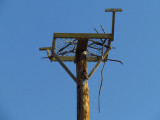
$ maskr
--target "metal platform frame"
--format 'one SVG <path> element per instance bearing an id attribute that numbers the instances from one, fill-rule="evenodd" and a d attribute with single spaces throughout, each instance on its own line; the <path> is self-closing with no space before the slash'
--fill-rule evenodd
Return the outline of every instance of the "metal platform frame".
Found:
<path id="1" fill-rule="evenodd" d="M 92 75 L 96 70 L 101 63 L 102 62 L 105 60 L 109 53 L 111 49 L 111 41 L 115 40 L 114 39 L 114 35 L 115 17 L 115 12 L 120 12 L 123 10 L 121 9 L 105 9 L 105 12 L 112 12 L 112 28 L 111 33 L 98 34 L 96 33 L 54 33 L 52 47 L 45 47 L 39 48 L 40 51 L 44 51 L 43 50 L 47 51 L 48 58 L 52 61 L 58 61 L 61 65 L 72 78 L 77 84 L 77 79 L 73 74 L 67 67 L 63 62 L 64 61 L 74 61 L 75 57 L 76 56 L 59 56 L 54 52 L 56 39 L 59 38 L 73 38 L 78 40 L 78 43 L 80 40 L 81 45 L 77 45 L 77 49 L 81 50 L 82 49 L 86 50 L 88 48 L 84 47 L 87 46 L 88 42 L 84 42 L 87 40 L 88 41 L 90 39 L 108 39 L 108 47 L 107 49 L 102 56 L 103 57 L 87 57 L 87 61 L 93 62 L 97 62 L 93 69 L 91 71 L 86 79 L 83 83 L 84 84 Z M 81 44 L 83 43 L 85 43 L 85 44 Z M 50 52 L 51 50 L 51 54 Z"/>

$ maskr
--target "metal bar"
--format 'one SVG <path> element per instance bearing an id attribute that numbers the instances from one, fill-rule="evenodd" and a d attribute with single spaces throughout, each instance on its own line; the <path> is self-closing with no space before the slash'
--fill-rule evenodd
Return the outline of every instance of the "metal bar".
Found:
<path id="1" fill-rule="evenodd" d="M 104 34 L 90 33 L 54 33 L 54 38 L 78 38 L 76 39 L 83 38 L 87 38 L 90 39 L 88 38 L 102 39 L 112 39 L 112 34 Z"/>
<path id="2" fill-rule="evenodd" d="M 89 79 L 96 70 L 100 64 L 106 57 L 109 53 L 109 51 L 112 49 L 108 48 L 101 58 L 97 63 L 89 74 L 87 79 L 83 82 L 83 84 Z"/>
<path id="3" fill-rule="evenodd" d="M 72 78 L 77 84 L 77 79 L 67 67 L 58 56 L 54 53 L 53 52 L 54 56 L 61 65 Z"/>

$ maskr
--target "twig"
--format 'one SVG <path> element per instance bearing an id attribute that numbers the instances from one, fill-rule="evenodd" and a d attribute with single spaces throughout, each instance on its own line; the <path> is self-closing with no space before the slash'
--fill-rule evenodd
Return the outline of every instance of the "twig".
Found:
<path id="1" fill-rule="evenodd" d="M 56 53 L 58 53 L 62 51 L 69 46 L 76 43 L 73 43 L 77 40 L 72 40 L 74 41 L 69 41 L 69 44 L 68 44 L 62 48 Z M 67 40 L 67 42 L 68 42 L 68 41 Z"/>
<path id="2" fill-rule="evenodd" d="M 105 63 L 104 61 L 103 67 L 101 71 L 101 82 L 99 92 L 98 99 L 98 103 L 99 113 L 100 111 L 100 98 L 101 90 L 103 82 L 103 72 L 105 64 Z"/>
<path id="3" fill-rule="evenodd" d="M 103 25 L 100 25 L 103 32 L 105 33 L 105 31 L 102 26 Z"/>
<path id="4" fill-rule="evenodd" d="M 101 48 L 91 47 L 93 46 L 88 46 L 88 47 L 99 50 L 103 50 Z"/>
<path id="5" fill-rule="evenodd" d="M 99 33 L 95 27 L 94 29 L 97 33 L 98 35 Z M 101 40 L 100 38 L 101 42 L 103 42 L 102 38 Z"/>
<path id="6" fill-rule="evenodd" d="M 87 51 L 90 55 L 98 57 L 101 57 L 93 53 L 89 52 L 88 48 Z"/>
<path id="7" fill-rule="evenodd" d="M 89 45 L 94 44 L 98 45 L 103 46 L 103 43 L 98 42 L 91 39 L 88 41 L 94 42 Z M 111 48 L 107 46 L 109 45 L 104 45 L 104 47 L 109 48 Z M 106 38 L 105 41 L 107 40 Z M 103 42 L 104 42 L 104 41 L 103 40 Z"/>
<path id="8" fill-rule="evenodd" d="M 113 61 L 120 62 L 123 66 L 123 62 L 119 60 L 108 59 L 106 60 Z"/>
<path id="9" fill-rule="evenodd" d="M 98 35 L 99 33 L 95 27 L 94 29 L 97 33 Z"/>
<path id="10" fill-rule="evenodd" d="M 59 55 L 63 55 L 62 56 L 68 53 L 74 53 L 75 51 L 75 49 L 71 49 L 70 51 L 65 51 L 61 53 L 57 54 Z"/>

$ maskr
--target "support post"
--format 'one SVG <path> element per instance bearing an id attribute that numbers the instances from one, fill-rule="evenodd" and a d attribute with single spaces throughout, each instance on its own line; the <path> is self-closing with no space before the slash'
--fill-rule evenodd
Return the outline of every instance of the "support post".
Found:
<path id="1" fill-rule="evenodd" d="M 116 9 L 105 9 L 105 12 L 112 12 L 112 42 L 114 39 L 114 33 L 115 19 L 115 12 L 122 12 L 122 9 L 118 8 Z"/>
<path id="2" fill-rule="evenodd" d="M 87 62 L 86 55 L 85 44 L 87 48 L 87 46 L 88 40 L 84 41 L 79 40 L 77 45 L 76 58 L 75 57 L 76 62 L 76 66 L 77 80 L 77 120 L 89 120 L 89 95 L 88 84 L 88 80 L 83 86 L 82 84 L 85 79 L 86 79 L 87 75 Z"/>

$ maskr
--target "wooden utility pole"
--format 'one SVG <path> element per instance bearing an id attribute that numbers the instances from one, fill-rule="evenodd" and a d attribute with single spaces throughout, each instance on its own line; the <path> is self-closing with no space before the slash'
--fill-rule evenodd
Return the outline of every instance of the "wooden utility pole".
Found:
<path id="1" fill-rule="evenodd" d="M 84 85 L 82 84 L 87 77 L 87 61 L 86 52 L 88 41 L 88 39 L 81 39 L 83 40 L 78 40 L 77 48 L 76 52 L 76 56 L 75 60 L 76 64 L 77 82 L 77 120 L 89 120 L 89 95 L 88 84 L 88 80 Z"/>
<path id="2" fill-rule="evenodd" d="M 44 57 L 44 58 L 48 58 L 52 61 L 58 61 L 60 64 L 66 71 L 71 77 L 75 82 L 77 85 L 77 120 L 89 120 L 89 96 L 88 81 L 89 79 L 98 67 L 107 57 L 111 48 L 110 44 L 114 39 L 114 30 L 115 16 L 115 12 L 120 12 L 123 10 L 121 9 L 105 9 L 105 12 L 111 12 L 113 13 L 112 18 L 112 32 L 110 33 L 90 33 L 54 33 L 53 41 L 52 43 L 52 47 L 47 47 L 39 48 L 39 50 L 46 50 L 47 52 L 48 57 Z M 64 61 L 74 61 L 76 64 L 76 78 L 74 75 L 67 67 L 63 62 Z M 94 49 L 102 50 L 102 55 L 97 54 L 97 55 L 92 54 L 91 55 L 93 46 L 91 48 L 91 45 L 99 45 L 99 47 Z M 89 74 L 88 75 L 87 66 L 87 61 L 90 62 L 97 62 L 96 64 Z M 104 40 L 108 40 L 108 44 L 105 44 Z M 87 51 L 87 46 L 89 47 L 89 50 Z M 75 52 L 75 56 L 71 54 Z M 89 55 L 88 57 L 86 52 L 86 50 Z M 90 41 L 89 46 L 88 43 L 89 39 Z M 110 60 L 112 61 L 116 61 L 118 60 Z M 104 47 L 106 47 L 105 50 L 104 52 Z M 105 30 L 101 27 L 103 31 Z M 67 40 L 65 39 L 69 39 L 69 41 Z M 97 40 L 93 39 L 98 39 L 98 42 Z M 91 53 L 89 53 L 90 50 Z M 121 61 L 117 61 L 119 62 L 121 62 Z M 75 51 L 76 48 L 76 53 Z"/>

